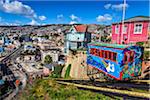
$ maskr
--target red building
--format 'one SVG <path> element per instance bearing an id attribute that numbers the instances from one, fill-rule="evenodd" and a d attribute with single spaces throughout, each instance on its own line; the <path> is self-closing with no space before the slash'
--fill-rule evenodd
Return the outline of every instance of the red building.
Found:
<path id="1" fill-rule="evenodd" d="M 117 23 L 113 23 L 112 26 L 112 42 L 115 43 L 126 43 L 124 44 L 132 43 L 141 42 L 148 41 L 148 36 L 150 32 L 150 17 L 144 16 L 136 16 L 125 20 L 124 23 L 123 27 L 124 26 L 123 28 L 122 26 L 122 22 Z"/>

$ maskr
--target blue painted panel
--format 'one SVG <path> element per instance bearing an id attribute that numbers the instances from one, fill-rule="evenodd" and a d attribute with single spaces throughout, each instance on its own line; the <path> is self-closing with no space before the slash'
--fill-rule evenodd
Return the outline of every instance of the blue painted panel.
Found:
<path id="1" fill-rule="evenodd" d="M 88 54 L 87 59 L 87 64 L 97 68 L 100 70 L 101 70 L 107 73 L 108 74 L 109 74 L 114 77 L 119 79 L 120 77 L 120 70 L 121 72 L 120 67 L 120 63 L 118 62 L 120 62 L 122 58 L 120 57 L 123 57 L 123 54 L 120 53 L 124 50 L 119 49 L 109 48 L 97 46 L 89 46 L 89 49 L 90 51 L 90 48 L 95 48 L 97 49 L 111 51 L 117 53 L 117 58 L 116 56 L 117 62 L 111 61 L 112 60 L 107 60 L 103 58 L 95 56 L 89 53 L 89 51 L 87 53 Z"/>
<path id="2" fill-rule="evenodd" d="M 97 69 L 101 70 L 110 75 L 121 80 L 121 79 L 132 78 L 135 76 L 141 75 L 140 74 L 141 72 L 142 62 L 143 48 L 138 46 L 131 46 L 126 48 L 120 49 L 111 48 L 107 47 L 98 46 L 88 45 L 87 58 L 87 64 L 97 68 Z M 103 58 L 90 54 L 90 48 L 93 48 L 103 50 L 110 51 L 116 53 L 117 53 L 116 62 Z M 129 62 L 125 63 L 124 60 L 125 53 L 129 51 L 132 52 L 134 52 L 134 58 L 133 56 L 134 60 L 132 62 L 129 60 Z M 128 59 L 129 59 L 131 59 L 129 55 Z"/>

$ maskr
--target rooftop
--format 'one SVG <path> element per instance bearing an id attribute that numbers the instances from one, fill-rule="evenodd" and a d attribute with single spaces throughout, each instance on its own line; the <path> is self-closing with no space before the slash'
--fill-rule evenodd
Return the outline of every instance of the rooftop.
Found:
<path id="1" fill-rule="evenodd" d="M 135 22 L 146 21 L 150 21 L 150 16 L 135 16 L 124 20 L 125 24 L 127 22 Z M 114 24 L 118 23 L 116 22 L 117 23 L 112 23 Z M 119 23 L 121 23 L 120 21 Z"/>
<path id="2" fill-rule="evenodd" d="M 120 48 L 121 49 L 126 48 L 130 46 L 133 46 L 133 44 L 126 45 L 120 44 L 114 44 L 106 43 L 96 42 L 92 42 L 87 45 L 89 45 L 102 46 L 107 47 Z"/>
<path id="3" fill-rule="evenodd" d="M 74 26 L 77 32 L 86 32 L 87 28 L 87 26 L 85 25 L 76 25 Z"/>

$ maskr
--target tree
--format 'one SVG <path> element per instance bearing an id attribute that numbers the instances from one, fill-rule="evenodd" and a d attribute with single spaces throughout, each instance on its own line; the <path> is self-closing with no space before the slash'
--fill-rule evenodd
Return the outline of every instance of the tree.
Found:
<path id="1" fill-rule="evenodd" d="M 49 64 L 52 63 L 52 57 L 50 55 L 46 55 L 44 61 L 45 64 Z"/>

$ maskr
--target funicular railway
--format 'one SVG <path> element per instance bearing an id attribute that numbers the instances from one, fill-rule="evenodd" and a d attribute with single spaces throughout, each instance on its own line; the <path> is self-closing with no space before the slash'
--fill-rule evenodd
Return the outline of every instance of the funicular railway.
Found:
<path id="1" fill-rule="evenodd" d="M 114 44 L 98 43 L 94 42 L 96 43 L 90 43 L 88 44 L 87 57 L 87 74 L 90 78 L 86 80 L 84 79 L 79 80 L 73 79 L 74 80 L 68 79 L 69 80 L 60 79 L 62 80 L 57 80 L 58 83 L 66 85 L 73 85 L 81 89 L 89 90 L 100 93 L 103 93 L 107 95 L 114 95 L 123 97 L 125 99 L 141 99 L 145 100 L 150 98 L 149 88 L 150 82 L 150 80 L 143 80 L 141 76 L 142 68 L 142 67 L 143 47 L 142 47 L 135 45 L 124 45 Z"/>
<path id="2" fill-rule="evenodd" d="M 59 79 L 58 78 L 57 83 L 65 85 L 72 85 L 80 89 L 85 90 L 89 90 L 93 92 L 100 93 L 113 97 L 116 96 L 126 99 L 136 99 L 145 100 L 149 100 L 150 96 L 149 89 L 150 81 L 148 80 L 139 80 L 129 81 L 125 81 L 113 82 L 105 80 L 97 80 L 93 81 L 86 79 L 88 80 L 78 79 Z"/>

